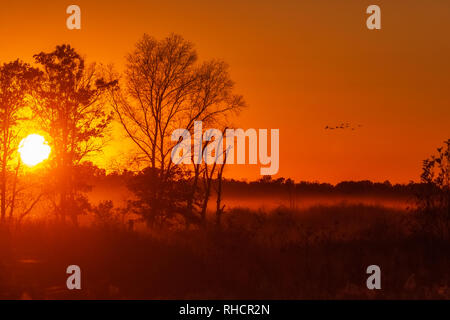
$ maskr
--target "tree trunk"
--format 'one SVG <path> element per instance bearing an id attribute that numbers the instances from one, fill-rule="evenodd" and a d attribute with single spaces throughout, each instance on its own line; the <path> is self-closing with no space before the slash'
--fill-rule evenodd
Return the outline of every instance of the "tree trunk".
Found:
<path id="1" fill-rule="evenodd" d="M 18 175 L 21 163 L 20 157 L 19 157 L 17 165 L 15 172 L 14 181 L 13 180 L 12 196 L 9 214 L 9 219 L 12 220 L 13 215 L 15 207 L 15 203 L 17 190 L 17 185 Z"/>
<path id="2" fill-rule="evenodd" d="M 192 186 L 189 195 L 187 199 L 186 212 L 186 218 L 188 219 L 192 216 L 193 212 L 193 206 L 197 189 L 199 176 L 200 174 L 200 165 L 193 165 L 195 166 L 194 173 L 194 178 Z"/>
<path id="3" fill-rule="evenodd" d="M 219 228 L 221 225 L 221 218 L 224 211 L 225 205 L 221 206 L 222 192 L 222 176 L 225 163 L 221 166 L 221 167 L 218 173 L 218 186 L 217 191 L 216 210 L 216 224 Z"/>
<path id="4" fill-rule="evenodd" d="M 209 175 L 208 172 L 208 166 L 205 162 L 205 170 L 204 174 L 205 184 L 205 193 L 202 208 L 201 215 L 202 223 L 206 225 L 206 220 L 207 206 L 209 201 L 211 190 L 211 185 L 216 166 L 216 162 L 215 161 L 211 169 L 211 173 Z"/>
<path id="5" fill-rule="evenodd" d="M 1 173 L 1 194 L 0 199 L 1 205 L 0 203 L 1 211 L 1 219 L 2 223 L 5 219 L 6 215 L 6 190 L 7 178 L 6 174 L 7 168 L 8 150 L 8 134 L 6 130 L 6 128 L 3 133 L 3 146 Z"/>

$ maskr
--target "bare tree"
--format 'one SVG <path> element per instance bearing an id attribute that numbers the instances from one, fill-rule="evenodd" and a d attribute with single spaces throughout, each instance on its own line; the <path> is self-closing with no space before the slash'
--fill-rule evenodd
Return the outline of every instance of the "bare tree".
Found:
<path id="1" fill-rule="evenodd" d="M 181 37 L 173 34 L 163 40 L 157 40 L 145 34 L 137 44 L 134 51 L 128 55 L 125 76 L 123 80 L 124 88 L 110 89 L 112 104 L 118 119 L 130 139 L 134 142 L 145 158 L 147 165 L 157 173 L 161 183 L 161 187 L 154 196 L 155 210 L 163 206 L 158 199 L 165 198 L 159 193 L 165 191 L 164 184 L 168 182 L 168 177 L 175 177 L 172 173 L 173 164 L 170 157 L 173 149 L 177 142 L 171 141 L 171 134 L 175 129 L 182 128 L 192 132 L 196 121 L 201 121 L 205 124 L 212 124 L 224 120 L 228 114 L 239 111 L 245 104 L 242 96 L 233 93 L 234 85 L 229 76 L 228 67 L 224 62 L 216 60 L 201 63 L 197 62 L 197 54 L 192 44 Z M 195 182 L 200 173 L 194 164 Z M 186 206 L 193 207 L 191 199 Z"/>
<path id="2" fill-rule="evenodd" d="M 202 222 L 206 224 L 206 214 L 214 183 L 217 182 L 216 193 L 217 197 L 216 202 L 216 221 L 217 225 L 220 225 L 221 216 L 225 206 L 221 206 L 222 194 L 222 184 L 223 174 L 230 148 L 221 148 L 219 146 L 218 150 L 214 150 L 214 160 L 211 164 L 205 162 L 201 164 L 202 169 L 196 170 L 195 173 L 202 172 L 203 180 L 203 191 L 201 204 L 200 217 Z M 218 141 L 218 146 L 223 145 L 223 138 L 227 129 L 227 127 L 221 131 L 221 135 Z M 208 146 L 212 142 L 209 137 L 203 144 L 203 153 Z"/>

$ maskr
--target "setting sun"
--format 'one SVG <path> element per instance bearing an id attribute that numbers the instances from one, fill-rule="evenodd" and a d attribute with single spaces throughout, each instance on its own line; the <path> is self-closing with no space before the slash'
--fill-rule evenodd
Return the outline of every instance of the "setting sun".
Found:
<path id="1" fill-rule="evenodd" d="M 20 142 L 18 150 L 20 154 L 21 159 L 26 165 L 30 166 L 34 166 L 48 158 L 51 150 L 46 141 L 45 138 L 37 134 L 30 134 Z"/>

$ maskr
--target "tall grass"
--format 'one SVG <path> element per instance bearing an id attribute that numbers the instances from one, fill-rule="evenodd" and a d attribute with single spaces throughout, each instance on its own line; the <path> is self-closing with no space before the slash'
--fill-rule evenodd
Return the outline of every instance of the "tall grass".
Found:
<path id="1" fill-rule="evenodd" d="M 269 212 L 236 208 L 224 215 L 222 226 L 209 225 L 205 228 L 185 230 L 153 230 L 143 233 L 129 231 L 119 224 L 101 225 L 77 228 L 42 222 L 27 223 L 17 228 L 3 226 L 0 235 L 0 298 L 65 299 L 225 299 L 231 298 L 266 299 L 323 299 L 350 298 L 363 299 L 450 298 L 450 245 L 445 242 L 435 241 L 432 246 L 410 231 L 408 212 L 372 206 L 342 204 L 330 207 L 314 207 L 303 210 L 291 210 L 281 207 Z M 82 291 L 65 289 L 67 265 L 78 264 L 82 271 Z M 366 267 L 373 264 L 380 265 L 382 273 L 382 290 L 371 291 L 366 288 Z"/>

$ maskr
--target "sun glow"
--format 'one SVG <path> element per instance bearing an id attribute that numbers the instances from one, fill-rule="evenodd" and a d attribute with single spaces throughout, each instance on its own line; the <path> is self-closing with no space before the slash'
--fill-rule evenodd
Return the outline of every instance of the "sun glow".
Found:
<path id="1" fill-rule="evenodd" d="M 30 166 L 34 166 L 47 159 L 52 149 L 48 145 L 44 137 L 37 134 L 31 134 L 22 140 L 19 145 L 18 151 L 20 154 L 21 159 L 26 165 Z"/>

